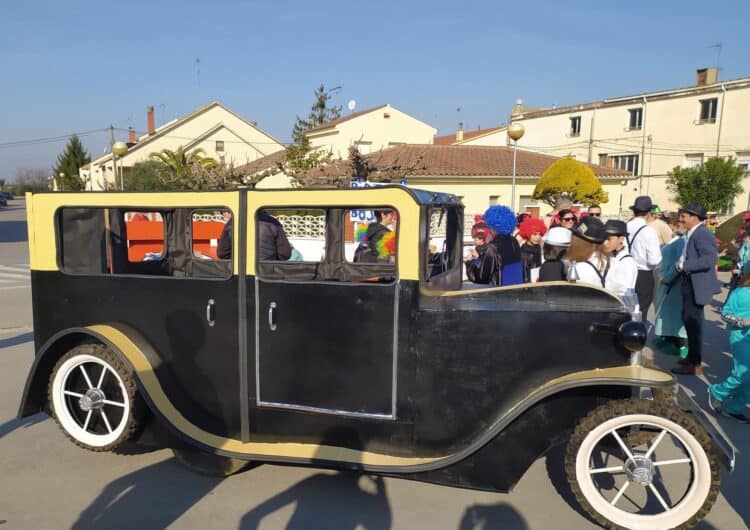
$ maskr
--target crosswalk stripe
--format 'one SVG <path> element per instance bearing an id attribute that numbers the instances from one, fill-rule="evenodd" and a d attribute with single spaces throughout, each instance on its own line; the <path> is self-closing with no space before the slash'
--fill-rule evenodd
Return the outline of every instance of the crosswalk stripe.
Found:
<path id="1" fill-rule="evenodd" d="M 0 279 L 17 279 L 28 280 L 30 277 L 30 275 L 16 274 L 6 273 L 0 272 Z"/>
<path id="2" fill-rule="evenodd" d="M 0 270 L 6 270 L 16 272 L 20 272 L 29 271 L 29 267 L 28 265 L 18 264 L 13 264 L 9 265 L 0 265 Z"/>

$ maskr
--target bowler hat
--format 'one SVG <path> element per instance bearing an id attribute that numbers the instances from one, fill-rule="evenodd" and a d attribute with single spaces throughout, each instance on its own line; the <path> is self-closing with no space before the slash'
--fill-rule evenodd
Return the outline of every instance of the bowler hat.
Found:
<path id="1" fill-rule="evenodd" d="M 588 216 L 583 219 L 572 229 L 573 235 L 591 243 L 600 244 L 604 242 L 607 236 L 604 228 L 604 224 L 597 218 L 592 216 Z"/>
<path id="2" fill-rule="evenodd" d="M 629 208 L 637 213 L 644 213 L 652 211 L 653 206 L 651 198 L 648 196 L 640 196 L 635 199 L 634 204 Z"/>
<path id="3" fill-rule="evenodd" d="M 698 217 L 699 219 L 704 220 L 708 217 L 705 209 L 699 204 L 695 203 L 690 203 L 685 206 L 679 209 L 679 213 L 687 213 Z"/>
<path id="4" fill-rule="evenodd" d="M 604 230 L 607 235 L 618 236 L 623 236 L 627 235 L 627 225 L 624 221 L 618 220 L 608 220 L 604 225 Z"/>

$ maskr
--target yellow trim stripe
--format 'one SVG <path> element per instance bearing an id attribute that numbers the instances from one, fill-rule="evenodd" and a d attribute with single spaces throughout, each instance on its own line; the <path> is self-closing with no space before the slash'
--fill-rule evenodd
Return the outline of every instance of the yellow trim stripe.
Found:
<path id="1" fill-rule="evenodd" d="M 201 429 L 190 422 L 178 411 L 167 397 L 158 380 L 150 363 L 139 347 L 123 332 L 109 325 L 94 325 L 87 328 L 106 338 L 126 357 L 133 367 L 151 399 L 160 411 L 174 427 L 200 443 L 213 448 L 239 454 L 308 459 L 317 459 L 342 462 L 350 462 L 373 466 L 405 466 L 429 463 L 442 458 L 419 458 L 391 456 L 365 451 L 315 444 L 246 442 L 216 435 Z"/>
<path id="2" fill-rule="evenodd" d="M 141 348 L 149 348 L 145 343 L 140 346 L 123 331 L 111 325 L 94 325 L 87 328 L 94 333 L 104 337 L 128 359 L 146 390 L 150 398 L 163 416 L 177 429 L 193 439 L 209 447 L 238 454 L 310 460 L 315 459 L 339 462 L 355 463 L 370 466 L 413 466 L 435 462 L 447 458 L 452 455 L 428 458 L 420 457 L 400 457 L 371 452 L 316 444 L 296 443 L 287 443 L 245 442 L 213 434 L 199 428 L 186 419 L 174 406 L 166 395 L 155 374 L 153 367 Z M 586 380 L 611 378 L 636 381 L 662 386 L 674 381 L 671 375 L 662 371 L 640 366 L 626 366 L 590 370 L 572 373 L 549 381 L 533 394 L 538 394 L 556 385 Z"/>

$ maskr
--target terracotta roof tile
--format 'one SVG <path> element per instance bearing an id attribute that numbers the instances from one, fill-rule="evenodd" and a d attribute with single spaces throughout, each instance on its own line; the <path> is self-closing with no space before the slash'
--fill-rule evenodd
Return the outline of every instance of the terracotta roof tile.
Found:
<path id="1" fill-rule="evenodd" d="M 399 146 L 365 155 L 364 159 L 375 168 L 375 178 L 379 169 L 409 168 L 408 176 L 491 176 L 500 177 L 512 175 L 513 151 L 510 147 L 476 146 L 410 145 Z M 552 156 L 519 149 L 517 153 L 517 164 L 516 175 L 520 178 L 536 178 L 560 157 Z M 349 173 L 348 161 L 340 160 L 312 170 L 306 174 L 311 177 L 333 177 Z M 627 171 L 591 164 L 585 164 L 592 168 L 598 178 L 621 178 L 631 176 Z"/>
<path id="2" fill-rule="evenodd" d="M 280 163 L 284 161 L 286 154 L 286 149 L 282 149 L 273 153 L 257 159 L 253 161 L 235 168 L 241 175 L 251 176 L 264 171 L 278 167 Z"/>

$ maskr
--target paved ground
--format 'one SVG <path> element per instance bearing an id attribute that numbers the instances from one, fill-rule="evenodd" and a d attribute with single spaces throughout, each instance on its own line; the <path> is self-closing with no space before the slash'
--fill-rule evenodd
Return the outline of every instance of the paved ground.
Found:
<path id="1" fill-rule="evenodd" d="M 126 455 L 89 453 L 71 444 L 48 417 L 39 414 L 20 423 L 14 419 L 25 379 L 33 357 L 30 293 L 25 268 L 28 262 L 22 201 L 15 201 L 7 208 L 0 209 L 0 525 L 1 529 L 92 528 L 191 528 L 230 529 L 325 528 L 410 529 L 577 529 L 597 528 L 569 505 L 554 489 L 564 481 L 560 466 L 560 450 L 537 461 L 510 495 L 492 494 L 392 479 L 379 480 L 334 472 L 281 466 L 264 465 L 224 480 L 195 475 L 182 469 L 165 450 Z M 736 472 L 724 475 L 721 494 L 710 515 L 698 529 L 745 529 L 750 513 L 747 493 L 750 489 L 750 458 L 740 453 Z M 686 380 L 687 386 L 705 407 L 705 383 L 724 376 L 730 365 L 725 334 L 712 308 L 708 310 L 707 378 Z M 743 454 L 750 446 L 750 426 L 741 426 L 723 418 L 718 421 Z M 672 360 L 658 354 L 656 361 L 668 367 Z"/>

